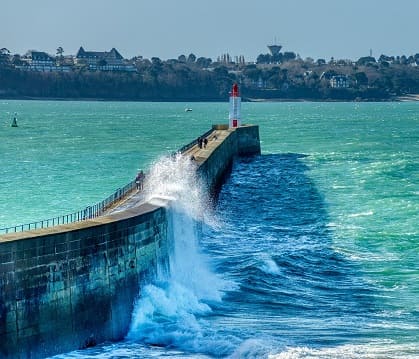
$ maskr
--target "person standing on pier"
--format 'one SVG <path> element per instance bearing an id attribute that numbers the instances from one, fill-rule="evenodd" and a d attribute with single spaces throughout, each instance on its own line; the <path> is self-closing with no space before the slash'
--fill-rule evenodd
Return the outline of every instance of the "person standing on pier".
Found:
<path id="1" fill-rule="evenodd" d="M 142 189 L 143 191 L 143 185 L 145 177 L 143 170 L 141 170 L 137 175 L 135 181 L 136 185 L 136 189 L 141 191 Z"/>

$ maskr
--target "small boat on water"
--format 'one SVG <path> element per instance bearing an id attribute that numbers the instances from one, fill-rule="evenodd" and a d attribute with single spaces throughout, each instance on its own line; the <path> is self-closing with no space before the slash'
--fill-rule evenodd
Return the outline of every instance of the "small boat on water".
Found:
<path id="1" fill-rule="evenodd" d="M 18 127 L 17 122 L 17 118 L 16 113 L 12 121 L 11 126 L 12 127 Z"/>
<path id="2" fill-rule="evenodd" d="M 192 108 L 185 108 L 185 112 L 192 112 Z"/>

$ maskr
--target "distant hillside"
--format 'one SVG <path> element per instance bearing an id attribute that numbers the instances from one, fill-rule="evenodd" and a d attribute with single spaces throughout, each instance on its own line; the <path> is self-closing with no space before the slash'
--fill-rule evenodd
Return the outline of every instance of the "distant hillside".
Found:
<path id="1" fill-rule="evenodd" d="M 205 58 L 196 58 L 193 54 L 165 61 L 156 58 L 146 59 L 135 58 L 130 60 L 130 71 L 102 71 L 100 65 L 94 71 L 85 66 L 66 64 L 65 71 L 58 71 L 63 63 L 62 57 L 53 58 L 49 57 L 47 61 L 57 61 L 52 65 L 54 71 L 44 72 L 22 65 L 22 60 L 6 53 L 0 54 L 0 98 L 44 98 L 155 101 L 212 101 L 225 100 L 233 82 L 239 82 L 243 99 L 308 100 L 343 100 L 376 101 L 396 99 L 401 96 L 419 93 L 419 54 L 412 56 L 391 57 L 382 55 L 378 60 L 372 57 L 361 58 L 354 62 L 347 60 L 326 60 L 301 59 L 293 53 L 280 54 L 281 59 L 266 55 L 260 55 L 256 64 L 245 63 L 242 59 L 238 64 L 230 61 L 214 62 Z"/>

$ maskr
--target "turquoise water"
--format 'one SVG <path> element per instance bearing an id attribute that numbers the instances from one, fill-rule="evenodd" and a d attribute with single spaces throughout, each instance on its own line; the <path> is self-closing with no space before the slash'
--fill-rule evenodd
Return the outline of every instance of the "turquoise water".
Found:
<path id="1" fill-rule="evenodd" d="M 206 104 L 194 104 L 195 112 L 184 112 L 186 104 L 176 103 L 120 103 L 100 102 L 0 101 L 0 148 L 1 160 L 0 195 L 2 199 L 0 206 L 0 228 L 41 220 L 77 211 L 104 199 L 118 188 L 130 182 L 135 176 L 139 168 L 146 168 L 161 155 L 166 154 L 179 148 L 210 128 L 214 120 L 223 119 L 229 109 L 215 106 L 211 110 Z M 17 112 L 19 128 L 9 127 L 14 112 Z"/>
<path id="2" fill-rule="evenodd" d="M 242 103 L 243 122 L 259 124 L 263 156 L 236 162 L 231 176 L 221 191 L 219 201 L 199 239 L 200 249 L 214 274 L 230 285 L 219 290 L 223 293 L 219 301 L 173 294 L 173 285 L 150 286 L 149 293 L 143 300 L 154 305 L 157 322 L 148 321 L 144 332 L 144 322 L 132 327 L 131 336 L 121 343 L 64 355 L 63 357 L 181 357 L 218 357 L 333 358 L 338 357 L 419 358 L 419 103 Z M 102 199 L 132 179 L 138 168 L 149 168 L 161 156 L 182 146 L 210 128 L 211 124 L 227 122 L 228 103 L 197 103 L 192 106 L 180 103 L 39 102 L 35 101 L 1 101 L 0 106 L 0 150 L 2 161 L 0 184 L 0 227 L 42 219 L 77 210 Z M 168 310 L 156 299 L 155 293 L 165 293 L 178 315 L 167 315 Z M 11 114 L 18 112 L 18 128 L 10 128 Z M 209 307 L 193 309 L 198 302 Z M 185 112 L 184 107 L 193 107 L 193 112 Z M 216 280 L 208 274 L 210 285 Z"/>

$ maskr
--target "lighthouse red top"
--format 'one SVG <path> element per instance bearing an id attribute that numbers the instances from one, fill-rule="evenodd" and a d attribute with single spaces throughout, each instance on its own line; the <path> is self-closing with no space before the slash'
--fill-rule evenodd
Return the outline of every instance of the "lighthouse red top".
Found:
<path id="1" fill-rule="evenodd" d="M 233 84 L 231 95 L 233 97 L 239 97 L 239 91 L 238 86 L 235 82 L 235 84 Z"/>

